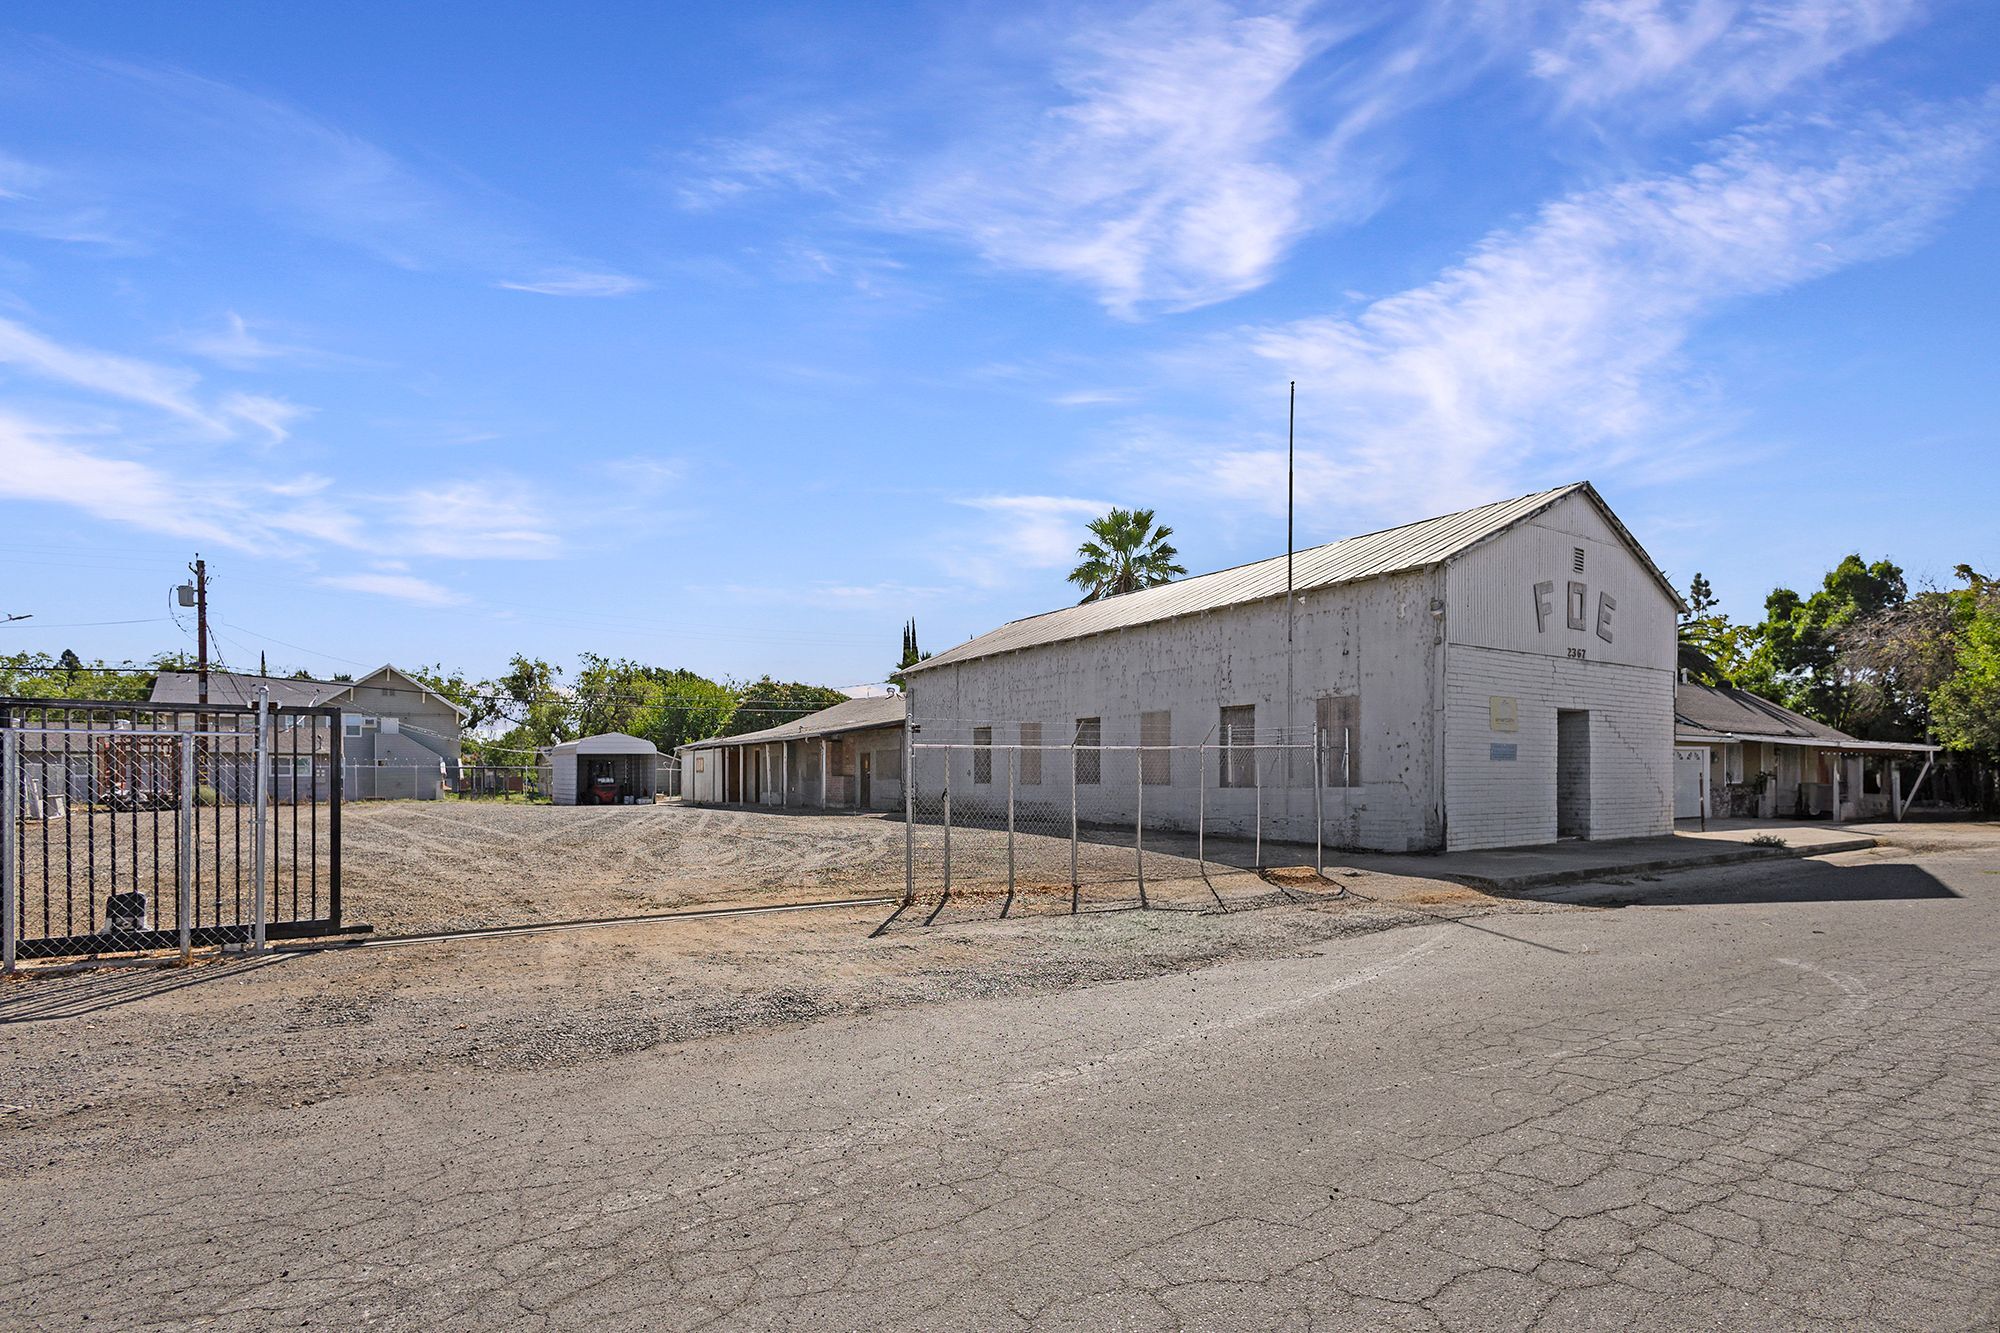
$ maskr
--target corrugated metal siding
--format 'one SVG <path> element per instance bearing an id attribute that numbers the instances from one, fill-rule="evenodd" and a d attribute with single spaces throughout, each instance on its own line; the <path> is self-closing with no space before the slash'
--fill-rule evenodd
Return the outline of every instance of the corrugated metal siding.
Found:
<path id="1" fill-rule="evenodd" d="M 1016 621 L 941 653 L 909 671 L 915 672 L 1001 653 L 1113 631 L 1283 595 L 1286 587 L 1286 557 L 1279 557 Z M 1435 565 L 1576 492 L 1595 493 L 1586 482 L 1572 484 L 1294 553 L 1294 587 L 1301 592 Z"/>

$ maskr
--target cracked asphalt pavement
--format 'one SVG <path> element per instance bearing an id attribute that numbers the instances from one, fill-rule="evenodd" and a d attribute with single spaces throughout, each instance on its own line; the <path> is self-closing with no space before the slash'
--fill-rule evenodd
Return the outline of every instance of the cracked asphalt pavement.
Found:
<path id="1" fill-rule="evenodd" d="M 18 1327 L 791 1328 L 1973 1329 L 2000 1323 L 2000 839 L 1741 866 L 1601 887 L 1598 904 L 1420 915 L 1166 964 L 1147 975 L 911 992 L 874 1008 L 810 1005 L 734 1030 L 648 1031 L 564 1061 L 480 1063 L 455 1046 L 399 1064 L 384 1052 L 453 1026 L 452 991 L 583 960 L 638 996 L 700 948 L 565 937 L 569 955 L 468 943 L 398 992 L 419 1018 L 409 1035 L 340 1020 L 340 1004 L 401 951 L 307 958 L 228 978 L 226 1003 L 195 986 L 106 1010 L 49 1008 L 0 1034 L 87 1062 L 113 1054 L 145 1075 L 105 1086 L 127 1115 L 35 1120 L 5 1150 L 0 1323 Z M 187 1074 L 170 1112 L 141 1092 L 200 1060 L 207 1023 L 243 1078 L 282 1058 L 280 1027 L 250 1051 L 221 1039 L 285 1005 L 300 976 L 340 979 L 290 1039 L 341 1053 L 301 1105 L 232 1095 L 226 1070 Z M 1150 931 L 1271 931 L 1279 917 L 1333 919 L 1307 906 L 1131 927 L 1059 920 L 973 925 L 868 947 L 949 951 L 965 976 L 1025 939 L 1086 940 L 1094 950 L 1166 948 Z M 842 939 L 854 968 L 874 955 Z"/>

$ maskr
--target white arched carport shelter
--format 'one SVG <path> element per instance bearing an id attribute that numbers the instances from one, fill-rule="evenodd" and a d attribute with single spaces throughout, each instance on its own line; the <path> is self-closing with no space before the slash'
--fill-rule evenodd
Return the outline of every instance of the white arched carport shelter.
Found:
<path id="1" fill-rule="evenodd" d="M 550 792 L 554 805 L 653 802 L 659 753 L 657 747 L 647 740 L 621 733 L 607 733 L 558 744 L 550 752 Z M 602 801 L 597 781 L 603 777 L 615 784 L 613 801 Z"/>

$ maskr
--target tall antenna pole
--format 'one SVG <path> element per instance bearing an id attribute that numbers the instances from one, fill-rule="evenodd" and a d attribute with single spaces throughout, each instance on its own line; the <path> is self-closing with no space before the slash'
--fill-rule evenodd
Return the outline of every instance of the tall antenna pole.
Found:
<path id="1" fill-rule="evenodd" d="M 1294 692 L 1294 473 L 1296 380 L 1290 382 L 1288 410 L 1287 479 L 1286 685 L 1284 734 L 1280 738 L 1285 745 L 1291 744 L 1291 732 L 1296 716 Z M 1289 814 L 1290 795 L 1291 751 L 1286 749 L 1287 790 L 1287 810 Z"/>

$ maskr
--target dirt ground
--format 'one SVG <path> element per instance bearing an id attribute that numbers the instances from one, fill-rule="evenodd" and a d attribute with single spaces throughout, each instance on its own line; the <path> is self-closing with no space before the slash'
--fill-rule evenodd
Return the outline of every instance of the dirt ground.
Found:
<path id="1" fill-rule="evenodd" d="M 1452 884 L 1357 873 L 1343 880 L 1344 896 L 1262 886 L 1261 909 L 1220 912 L 1097 910 L 997 917 L 995 898 L 964 894 L 932 928 L 907 915 L 879 934 L 889 909 L 821 909 L 775 916 L 726 917 L 278 953 L 261 960 L 206 956 L 192 966 L 21 976 L 0 988 L 0 1172 L 46 1169 L 100 1152 L 169 1150 L 214 1117 L 303 1107 L 359 1089 L 458 1083 L 476 1097 L 482 1078 L 538 1069 L 554 1077 L 603 1057 L 876 1011 L 921 1009 L 949 999 L 1029 993 L 1191 970 L 1229 959 L 1294 956 L 1326 940 L 1445 920 L 1472 923 L 1509 914 L 1592 910 L 1502 901 Z M 640 894 L 638 875 L 671 845 L 672 830 L 732 825 L 733 818 L 708 811 L 680 821 L 618 811 L 599 831 L 604 845 L 629 849 L 627 892 Z M 473 819 L 555 832 L 521 841 L 536 850 L 527 865 L 555 868 L 575 826 L 530 822 L 548 809 L 473 808 Z M 382 807 L 356 825 L 402 828 L 412 810 Z M 862 841 L 883 832 L 866 821 L 853 822 Z M 697 882 L 683 877 L 670 892 L 696 893 Z M 603 899 L 571 898 L 570 911 Z"/>
<path id="2" fill-rule="evenodd" d="M 672 803 L 597 808 L 470 802 L 357 802 L 345 811 L 343 854 L 344 917 L 373 925 L 379 934 L 404 934 L 664 912 L 696 905 L 792 902 L 904 893 L 904 826 L 897 817 L 701 808 Z M 1190 838 L 1152 835 L 1147 853 L 1148 899 L 1155 906 L 1206 909 L 1280 892 L 1278 886 L 1224 867 L 1216 856 L 1247 860 L 1248 848 L 1212 846 L 1205 879 Z M 1005 830 L 957 828 L 953 833 L 952 920 L 998 912 L 1007 882 Z M 1016 838 L 1018 896 L 1008 913 L 1067 913 L 1071 907 L 1069 839 L 1021 832 Z M 1119 835 L 1088 835 L 1078 852 L 1081 907 L 1138 905 L 1136 850 Z M 922 825 L 916 830 L 917 892 L 928 910 L 944 893 L 941 829 Z M 1267 859 L 1278 864 L 1311 858 L 1308 850 L 1271 847 Z"/>
<path id="3" fill-rule="evenodd" d="M 648 806 L 582 807 L 456 801 L 356 803 L 345 811 L 343 846 L 344 916 L 387 935 L 661 912 L 696 904 L 795 901 L 901 892 L 903 848 L 901 826 L 876 817 L 712 810 L 665 803 Z"/>

